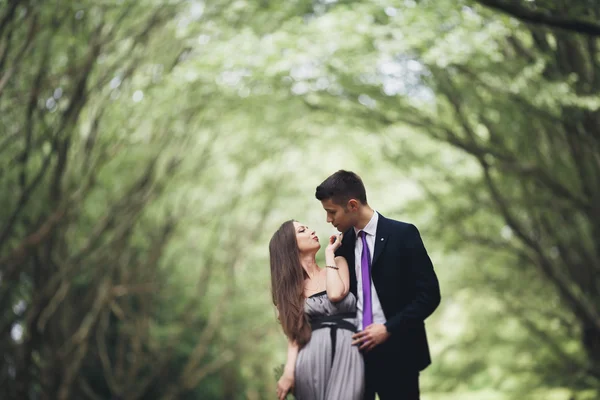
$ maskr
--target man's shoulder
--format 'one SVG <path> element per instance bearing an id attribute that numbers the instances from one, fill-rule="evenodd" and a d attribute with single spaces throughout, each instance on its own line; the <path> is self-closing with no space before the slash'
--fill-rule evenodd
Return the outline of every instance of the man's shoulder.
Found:
<path id="1" fill-rule="evenodd" d="M 385 217 L 379 213 L 379 221 L 389 228 L 399 232 L 413 232 L 417 230 L 416 226 L 412 223 L 393 219 Z"/>
<path id="2" fill-rule="evenodd" d="M 384 231 L 396 238 L 399 244 L 403 247 L 410 248 L 416 246 L 420 243 L 422 243 L 421 235 L 417 227 L 412 223 L 387 218 L 383 218 Z"/>

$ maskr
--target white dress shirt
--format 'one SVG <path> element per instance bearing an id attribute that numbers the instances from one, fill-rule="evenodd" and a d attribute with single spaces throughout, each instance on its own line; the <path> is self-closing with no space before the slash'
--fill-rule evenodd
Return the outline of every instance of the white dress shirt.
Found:
<path id="1" fill-rule="evenodd" d="M 362 241 L 358 235 L 361 230 L 354 228 L 356 236 L 355 253 L 355 271 L 357 279 L 357 307 L 358 311 L 357 320 L 357 325 L 359 329 L 365 329 L 362 325 L 363 305 L 363 296 L 362 273 L 361 259 L 363 246 Z M 379 215 L 375 210 L 372 217 L 363 230 L 366 235 L 366 241 L 369 248 L 370 258 L 371 265 L 373 260 L 375 241 Z M 378 323 L 382 324 L 386 322 L 385 316 L 382 309 L 373 281 L 371 276 L 371 294 L 373 318 L 373 323 Z"/>

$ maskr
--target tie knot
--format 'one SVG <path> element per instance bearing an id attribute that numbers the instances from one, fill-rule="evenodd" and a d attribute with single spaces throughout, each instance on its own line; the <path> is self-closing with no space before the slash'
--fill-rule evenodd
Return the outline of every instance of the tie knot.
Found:
<path id="1" fill-rule="evenodd" d="M 361 239 L 365 237 L 366 237 L 366 232 L 363 230 L 361 230 L 358 235 L 359 235 L 359 236 Z"/>

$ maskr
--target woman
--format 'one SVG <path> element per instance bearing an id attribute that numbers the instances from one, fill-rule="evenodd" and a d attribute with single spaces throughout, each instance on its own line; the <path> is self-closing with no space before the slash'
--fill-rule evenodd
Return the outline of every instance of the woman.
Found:
<path id="1" fill-rule="evenodd" d="M 364 387 L 364 366 L 362 356 L 357 347 L 352 345 L 352 335 L 356 330 L 356 299 L 349 291 L 349 274 L 347 262 L 343 257 L 335 257 L 335 250 L 341 245 L 342 235 L 331 236 L 326 251 L 326 268 L 319 268 L 314 257 L 321 246 L 315 233 L 299 222 L 291 220 L 282 224 L 270 241 L 270 265 L 273 303 L 277 308 L 279 320 L 288 339 L 287 361 L 277 387 L 278 399 L 283 400 L 292 389 L 297 400 L 350 400 L 362 398 Z"/>

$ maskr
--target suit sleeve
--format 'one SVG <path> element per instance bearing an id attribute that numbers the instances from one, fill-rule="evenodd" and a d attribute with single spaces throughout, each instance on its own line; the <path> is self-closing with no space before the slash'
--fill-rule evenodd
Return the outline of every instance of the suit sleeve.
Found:
<path id="1" fill-rule="evenodd" d="M 390 333 L 398 332 L 404 329 L 406 326 L 416 322 L 422 322 L 433 313 L 438 306 L 441 299 L 439 283 L 432 264 L 420 236 L 418 229 L 413 225 L 409 225 L 409 228 L 404 237 L 407 255 L 407 267 L 410 268 L 411 275 L 414 279 L 415 297 L 407 306 L 387 321 L 385 325 Z"/>

